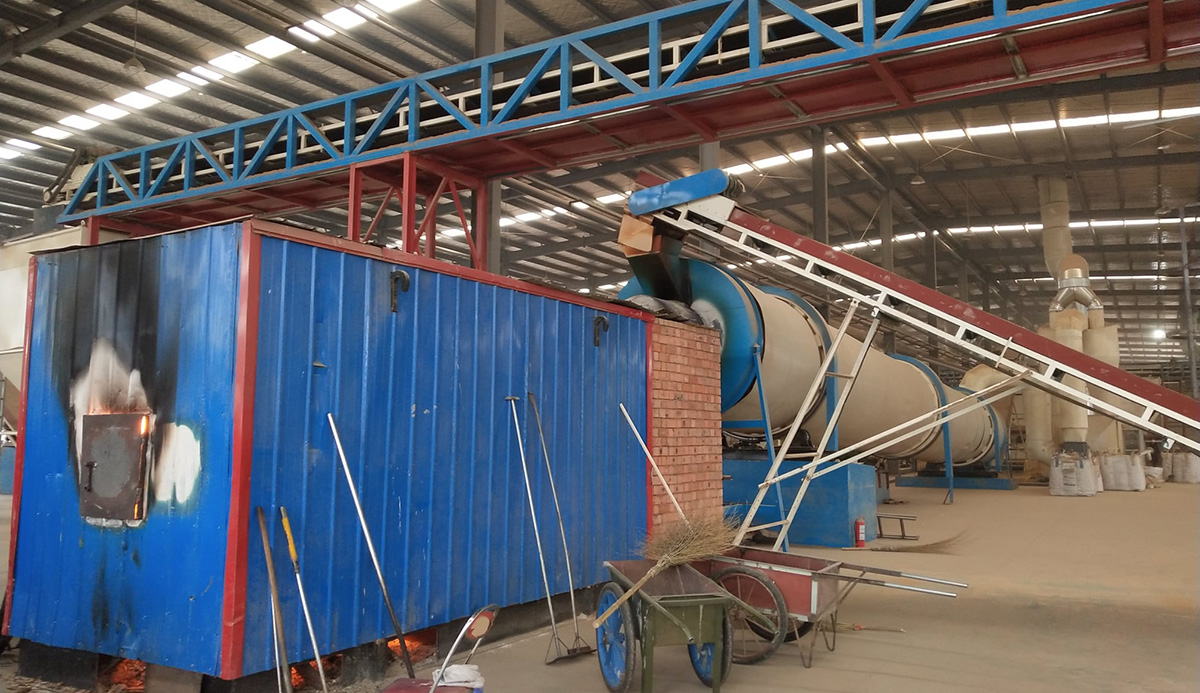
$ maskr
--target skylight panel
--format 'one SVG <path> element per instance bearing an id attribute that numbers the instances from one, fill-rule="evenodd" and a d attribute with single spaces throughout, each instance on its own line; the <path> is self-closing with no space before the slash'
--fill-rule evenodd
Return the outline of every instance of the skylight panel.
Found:
<path id="1" fill-rule="evenodd" d="M 753 162 L 754 166 L 761 169 L 775 167 L 789 162 L 790 161 L 788 157 L 783 155 L 761 159 Z"/>
<path id="2" fill-rule="evenodd" d="M 73 133 L 49 126 L 44 126 L 33 131 L 32 134 L 54 140 L 61 140 L 70 137 Z"/>
<path id="3" fill-rule="evenodd" d="M 344 29 L 349 29 L 366 22 L 366 18 L 361 14 L 349 8 L 342 7 L 323 15 L 323 18 Z"/>
<path id="4" fill-rule="evenodd" d="M 210 81 L 218 81 L 222 79 L 223 75 L 208 68 L 203 66 L 195 66 L 190 70 L 194 73 Z"/>
<path id="5" fill-rule="evenodd" d="M 947 139 L 960 138 L 965 136 L 964 130 L 960 129 L 950 129 L 952 130 L 930 131 L 923 133 L 924 139 L 928 141 L 933 141 Z"/>
<path id="6" fill-rule="evenodd" d="M 203 86 L 208 84 L 208 80 L 204 79 L 198 75 L 187 72 L 180 72 L 175 76 L 183 80 L 199 86 Z"/>
<path id="7" fill-rule="evenodd" d="M 108 120 L 115 120 L 123 117 L 129 115 L 128 111 L 106 104 L 100 104 L 86 110 L 86 113 Z"/>
<path id="8" fill-rule="evenodd" d="M 923 137 L 920 133 L 903 133 L 905 134 L 894 135 L 889 137 L 890 142 L 894 144 L 902 144 L 922 141 Z"/>
<path id="9" fill-rule="evenodd" d="M 505 227 L 514 225 L 516 222 L 512 218 L 506 217 L 502 217 L 498 223 L 500 227 Z"/>
<path id="10" fill-rule="evenodd" d="M 1032 131 L 1047 130 L 1056 128 L 1058 124 L 1056 120 L 1045 120 L 1041 121 L 1034 121 L 1015 123 L 1012 124 L 1011 128 L 1013 132 L 1025 132 Z"/>
<path id="11" fill-rule="evenodd" d="M 277 57 L 296 50 L 296 47 L 290 43 L 274 36 L 268 36 L 260 40 L 246 45 L 245 49 L 269 59 Z"/>
<path id="12" fill-rule="evenodd" d="M 1093 116 L 1070 118 L 1062 118 L 1059 122 L 1061 127 L 1065 128 L 1086 126 L 1103 125 L 1108 123 L 1108 115 Z"/>
<path id="13" fill-rule="evenodd" d="M 89 130 L 100 125 L 99 122 L 77 115 L 71 115 L 57 121 L 57 123 L 80 130 Z"/>
<path id="14" fill-rule="evenodd" d="M 168 79 L 164 79 L 146 86 L 147 90 L 164 96 L 170 98 L 188 92 L 192 88 Z"/>
<path id="15" fill-rule="evenodd" d="M 418 0 L 367 0 L 367 4 L 384 12 L 393 12 L 404 7 L 414 4 Z"/>
<path id="16" fill-rule="evenodd" d="M 1177 118 L 1195 115 L 1200 115 L 1200 107 L 1186 107 L 1188 108 L 1166 109 L 1162 111 L 1162 118 Z"/>
<path id="17" fill-rule="evenodd" d="M 517 221 L 526 222 L 532 221 L 540 218 L 542 216 L 536 212 L 527 212 L 525 213 L 519 214 L 515 217 Z"/>
<path id="18" fill-rule="evenodd" d="M 23 149 L 32 151 L 41 148 L 41 145 L 16 138 L 11 138 L 6 141 L 6 144 Z"/>
<path id="19" fill-rule="evenodd" d="M 889 139 L 886 137 L 870 137 L 866 138 L 860 138 L 860 144 L 866 147 L 881 146 L 889 143 Z"/>
<path id="20" fill-rule="evenodd" d="M 752 171 L 753 167 L 748 164 L 739 164 L 723 169 L 724 172 L 731 175 L 738 175 Z"/>
<path id="21" fill-rule="evenodd" d="M 321 37 L 329 37 L 335 35 L 335 31 L 324 24 L 314 19 L 303 22 L 302 26 L 309 31 Z"/>
<path id="22" fill-rule="evenodd" d="M 213 59 L 208 63 L 230 73 L 238 73 L 258 64 L 258 61 L 239 52 L 232 52 Z"/>
<path id="23" fill-rule="evenodd" d="M 118 97 L 113 101 L 135 109 L 140 110 L 159 103 L 159 99 L 137 92 L 130 92 L 122 96 Z"/>
<path id="24" fill-rule="evenodd" d="M 792 159 L 796 161 L 811 159 L 813 154 L 812 149 L 806 149 L 790 152 L 787 155 Z"/>
<path id="25" fill-rule="evenodd" d="M 320 37 L 299 26 L 291 26 L 288 30 L 291 34 L 309 43 L 314 43 L 320 40 Z"/>
<path id="26" fill-rule="evenodd" d="M 0 147 L 0 159 L 8 160 L 13 159 L 22 156 L 22 152 L 8 148 Z"/>
<path id="27" fill-rule="evenodd" d="M 1006 133 L 1010 132 L 1010 126 L 1007 124 L 996 125 L 967 128 L 966 134 L 972 137 Z"/>
<path id="28" fill-rule="evenodd" d="M 602 204 L 611 204 L 619 202 L 625 199 L 625 195 L 620 193 L 606 195 L 597 197 L 596 200 Z"/>
<path id="29" fill-rule="evenodd" d="M 1159 118 L 1159 111 L 1155 110 L 1147 111 L 1113 114 L 1108 115 L 1108 122 L 1113 123 L 1134 122 L 1148 120 L 1153 120 Z"/>
<path id="30" fill-rule="evenodd" d="M 574 201 L 570 204 L 573 208 L 581 210 L 588 209 L 589 205 L 582 201 Z"/>

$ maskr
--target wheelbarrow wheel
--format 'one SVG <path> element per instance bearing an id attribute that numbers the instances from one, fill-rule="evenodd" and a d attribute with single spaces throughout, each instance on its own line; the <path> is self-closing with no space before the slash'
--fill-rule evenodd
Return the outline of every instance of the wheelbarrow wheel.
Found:
<path id="1" fill-rule="evenodd" d="M 729 616 L 731 621 L 733 646 L 732 661 L 738 664 L 753 664 L 761 661 L 776 651 L 783 642 L 790 627 L 786 601 L 774 581 L 760 571 L 740 565 L 733 565 L 716 572 L 711 578 L 735 597 L 754 608 L 773 622 L 773 627 L 768 627 L 755 619 L 736 604 L 730 605 Z"/>
<path id="2" fill-rule="evenodd" d="M 634 631 L 634 621 L 630 601 L 623 604 L 596 629 L 596 636 L 599 665 L 606 688 L 616 693 L 628 691 L 634 675 L 636 637 Z M 597 597 L 596 613 L 601 614 L 614 604 L 625 591 L 614 582 L 608 582 L 601 589 Z"/>
<path id="3" fill-rule="evenodd" d="M 713 670 L 715 647 L 711 642 L 700 645 L 689 645 L 688 649 L 694 671 L 703 684 L 711 687 L 713 680 Z M 722 644 L 721 681 L 724 682 L 728 678 L 732 665 L 733 642 L 729 616 L 727 610 L 722 622 Z"/>

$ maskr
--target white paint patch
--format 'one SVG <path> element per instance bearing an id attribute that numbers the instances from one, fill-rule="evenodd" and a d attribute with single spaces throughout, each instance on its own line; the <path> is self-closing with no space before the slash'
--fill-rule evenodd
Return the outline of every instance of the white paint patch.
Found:
<path id="1" fill-rule="evenodd" d="M 83 416 L 88 414 L 105 413 L 146 412 L 150 409 L 139 371 L 128 367 L 122 362 L 109 342 L 103 339 L 97 339 L 93 346 L 88 368 L 76 379 L 71 388 L 71 402 L 73 410 L 76 460 L 81 457 Z"/>
<path id="2" fill-rule="evenodd" d="M 154 466 L 153 485 L 156 501 L 169 502 L 172 498 L 181 503 L 186 502 L 194 491 L 196 482 L 201 467 L 200 444 L 192 430 L 188 426 L 173 424 L 164 425 L 162 433 L 162 445 Z"/>

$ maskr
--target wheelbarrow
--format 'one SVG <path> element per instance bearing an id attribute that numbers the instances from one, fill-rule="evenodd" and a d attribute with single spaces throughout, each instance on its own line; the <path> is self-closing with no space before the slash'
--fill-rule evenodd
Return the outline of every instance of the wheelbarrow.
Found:
<path id="1" fill-rule="evenodd" d="M 692 666 L 699 679 L 716 693 L 731 669 L 731 629 L 728 617 L 730 596 L 689 564 L 669 567 L 653 577 L 627 602 L 623 604 L 597 628 L 598 657 L 603 680 L 610 691 L 619 692 L 630 690 L 636 667 L 636 653 L 640 651 L 642 664 L 641 691 L 647 693 L 653 691 L 654 651 L 657 646 L 687 645 Z M 602 586 L 597 598 L 597 613 L 603 613 L 655 565 L 653 559 L 604 562 L 613 580 Z"/>

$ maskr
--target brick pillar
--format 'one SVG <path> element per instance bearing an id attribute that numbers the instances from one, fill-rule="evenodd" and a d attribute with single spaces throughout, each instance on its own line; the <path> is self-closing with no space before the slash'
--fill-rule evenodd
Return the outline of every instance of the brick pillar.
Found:
<path id="1" fill-rule="evenodd" d="M 653 452 L 658 465 L 688 518 L 720 513 L 722 504 L 722 455 L 720 388 L 720 336 L 716 330 L 658 319 L 653 325 L 651 387 L 653 427 Z M 653 523 L 672 522 L 678 517 L 660 484 L 653 481 Z"/>

